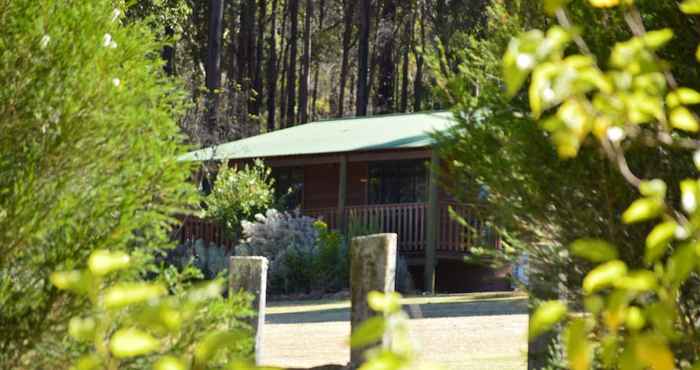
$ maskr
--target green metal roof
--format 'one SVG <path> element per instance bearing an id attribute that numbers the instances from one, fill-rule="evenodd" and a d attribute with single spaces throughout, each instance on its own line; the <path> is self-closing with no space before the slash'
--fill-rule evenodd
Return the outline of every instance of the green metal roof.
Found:
<path id="1" fill-rule="evenodd" d="M 306 155 L 328 153 L 426 147 L 433 144 L 430 132 L 447 130 L 454 122 L 450 112 L 427 112 L 420 113 L 389 115 L 331 120 L 308 123 L 207 148 L 185 154 L 179 160 L 188 161 L 257 158 L 297 155 Z"/>

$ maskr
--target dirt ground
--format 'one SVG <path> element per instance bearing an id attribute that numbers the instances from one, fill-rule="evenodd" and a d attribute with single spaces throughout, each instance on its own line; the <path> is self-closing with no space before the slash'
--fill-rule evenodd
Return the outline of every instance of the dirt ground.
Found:
<path id="1" fill-rule="evenodd" d="M 405 308 L 412 318 L 410 322 L 411 333 L 424 360 L 444 365 L 451 370 L 480 369 L 522 369 L 526 368 L 527 297 L 508 293 L 478 293 L 424 297 L 409 297 L 404 299 Z M 283 367 L 309 367 L 330 364 L 346 364 L 350 358 L 347 340 L 350 331 L 349 316 L 349 301 L 288 302 L 271 303 L 267 308 L 261 364 Z"/>

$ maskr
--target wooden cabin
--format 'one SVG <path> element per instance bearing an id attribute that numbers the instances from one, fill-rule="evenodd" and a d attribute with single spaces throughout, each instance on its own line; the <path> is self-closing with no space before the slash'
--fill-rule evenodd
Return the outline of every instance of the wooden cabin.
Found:
<path id="1" fill-rule="evenodd" d="M 229 162 L 232 166 L 260 158 L 270 167 L 280 193 L 291 191 L 287 198 L 289 208 L 299 208 L 303 214 L 322 218 L 333 228 L 344 231 L 354 223 L 371 223 L 387 232 L 397 233 L 399 254 L 405 257 L 417 290 L 448 292 L 496 290 L 509 289 L 505 271 L 494 271 L 488 268 L 465 264 L 464 258 L 474 246 L 500 248 L 500 239 L 481 219 L 478 205 L 458 203 L 442 188 L 432 168 L 439 168 L 441 160 L 433 150 L 431 132 L 447 130 L 455 124 L 448 112 L 390 115 L 332 120 L 309 123 L 207 148 L 187 154 L 185 160 Z M 461 215 L 468 225 L 464 226 L 450 216 L 450 209 Z"/>

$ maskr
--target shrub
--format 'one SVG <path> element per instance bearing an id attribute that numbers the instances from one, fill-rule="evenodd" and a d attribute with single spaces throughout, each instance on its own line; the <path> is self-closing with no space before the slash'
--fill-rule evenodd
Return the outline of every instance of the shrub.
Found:
<path id="1" fill-rule="evenodd" d="M 270 170 L 260 160 L 256 160 L 252 166 L 244 165 L 242 169 L 235 167 L 222 166 L 217 176 L 212 192 L 206 198 L 207 209 L 206 214 L 224 225 L 231 237 L 239 237 L 241 230 L 241 222 L 252 218 L 257 214 L 265 211 L 274 202 L 274 181 L 270 176 Z"/>
<path id="2" fill-rule="evenodd" d="M 203 240 L 199 239 L 193 242 L 191 240 L 181 244 L 170 250 L 164 251 L 165 256 L 163 260 L 167 265 L 175 267 L 182 270 L 191 265 L 201 271 L 202 276 L 201 279 L 213 279 L 219 277 L 226 277 L 220 275 L 225 275 L 228 270 L 229 264 L 229 259 L 232 255 L 232 251 L 220 246 L 205 243 Z"/>
<path id="3" fill-rule="evenodd" d="M 619 7 L 634 36 L 630 40 L 617 42 L 610 51 L 608 67 L 604 70 L 593 57 L 583 38 L 570 28 L 569 11 L 563 2 L 549 2 L 561 25 L 552 27 L 545 33 L 535 29 L 512 39 L 503 59 L 504 76 L 511 94 L 516 94 L 530 76 L 528 97 L 532 116 L 537 119 L 562 158 L 574 158 L 587 145 L 600 146 L 600 162 L 607 161 L 638 195 L 619 216 L 626 230 L 633 230 L 647 237 L 637 247 L 638 259 L 626 258 L 629 251 L 601 238 L 581 238 L 570 244 L 569 250 L 586 272 L 581 285 L 583 305 L 553 300 L 542 303 L 530 319 L 530 337 L 535 338 L 563 320 L 566 324 L 563 339 L 568 366 L 573 369 L 588 369 L 594 367 L 634 369 L 699 368 L 697 326 L 700 310 L 697 304 L 699 215 L 697 204 L 700 188 L 696 173 L 679 180 L 677 175 L 661 179 L 659 171 L 640 171 L 631 160 L 638 156 L 633 147 L 640 144 L 665 152 L 678 165 L 686 164 L 686 171 L 693 167 L 687 162 L 692 156 L 696 171 L 700 169 L 700 144 L 696 139 L 700 121 L 690 106 L 700 103 L 700 93 L 676 79 L 668 63 L 660 59 L 661 52 L 674 36 L 674 30 L 667 28 L 648 31 L 635 2 L 590 1 L 594 7 Z M 684 1 L 680 6 L 681 11 L 692 14 L 700 13 L 698 1 Z M 532 57 L 532 63 L 517 63 Z M 618 230 L 616 237 L 622 237 L 624 231 Z M 577 48 L 567 47 L 575 41 Z"/>
<path id="4" fill-rule="evenodd" d="M 336 290 L 347 286 L 347 256 L 339 234 L 328 229 L 322 221 L 300 215 L 299 211 L 281 212 L 271 209 L 264 215 L 256 215 L 256 222 L 243 222 L 244 243 L 236 247 L 236 254 L 265 256 L 270 260 L 269 281 L 272 292 L 292 293 Z"/>
<path id="5" fill-rule="evenodd" d="M 68 323 L 68 332 L 72 340 L 79 344 L 73 352 L 75 367 L 79 370 L 165 368 L 201 370 L 228 364 L 232 366 L 237 362 L 249 362 L 252 354 L 252 337 L 250 328 L 238 320 L 250 314 L 247 308 L 250 303 L 250 297 L 239 295 L 230 296 L 226 301 L 220 295 L 222 281 L 211 281 L 195 286 L 186 283 L 189 279 L 171 269 L 160 275 L 165 278 L 148 282 L 131 279 L 120 273 L 130 267 L 132 257 L 124 253 L 98 250 L 91 255 L 86 269 L 56 272 L 51 275 L 51 281 L 57 288 L 87 297 L 92 307 L 71 318 Z M 186 270 L 184 275 L 191 275 L 194 271 Z M 41 357 L 38 362 L 42 363 L 47 360 Z"/>
<path id="6" fill-rule="evenodd" d="M 89 299 L 56 289 L 49 281 L 51 271 L 82 268 L 93 250 L 142 250 L 166 245 L 172 213 L 183 212 L 196 203 L 195 190 L 186 180 L 190 173 L 189 167 L 175 160 L 186 151 L 175 120 L 182 110 L 183 93 L 161 73 L 161 61 L 156 58 L 161 47 L 147 26 L 137 21 L 124 26 L 119 16 L 125 11 L 114 6 L 124 2 L 107 0 L 81 1 L 76 0 L 56 1 L 11 0 L 0 4 L 0 152 L 0 324 L 0 368 L 63 368 L 66 361 L 47 362 L 48 354 L 63 354 L 64 325 L 81 310 L 90 307 Z"/>

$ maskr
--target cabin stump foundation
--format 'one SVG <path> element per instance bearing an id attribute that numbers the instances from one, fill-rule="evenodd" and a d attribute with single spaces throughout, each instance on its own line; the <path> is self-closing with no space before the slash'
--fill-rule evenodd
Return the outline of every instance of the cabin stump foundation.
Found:
<path id="1" fill-rule="evenodd" d="M 263 328 L 265 321 L 266 293 L 268 262 L 267 258 L 263 257 L 252 256 L 250 257 L 231 257 L 229 263 L 229 294 L 235 294 L 240 291 L 244 291 L 253 295 L 252 307 L 254 315 L 248 319 L 255 338 L 254 347 L 255 362 L 258 366 L 261 356 L 263 337 Z"/>
<path id="2" fill-rule="evenodd" d="M 350 279 L 351 301 L 351 331 L 354 332 L 363 322 L 377 314 L 370 309 L 367 299 L 368 292 L 377 291 L 384 293 L 393 292 L 395 288 L 397 245 L 397 233 L 385 233 L 353 238 L 351 243 L 350 254 Z M 363 353 L 367 348 L 351 348 L 350 368 L 355 369 L 360 365 L 363 359 Z M 382 345 L 388 345 L 384 341 Z"/>

